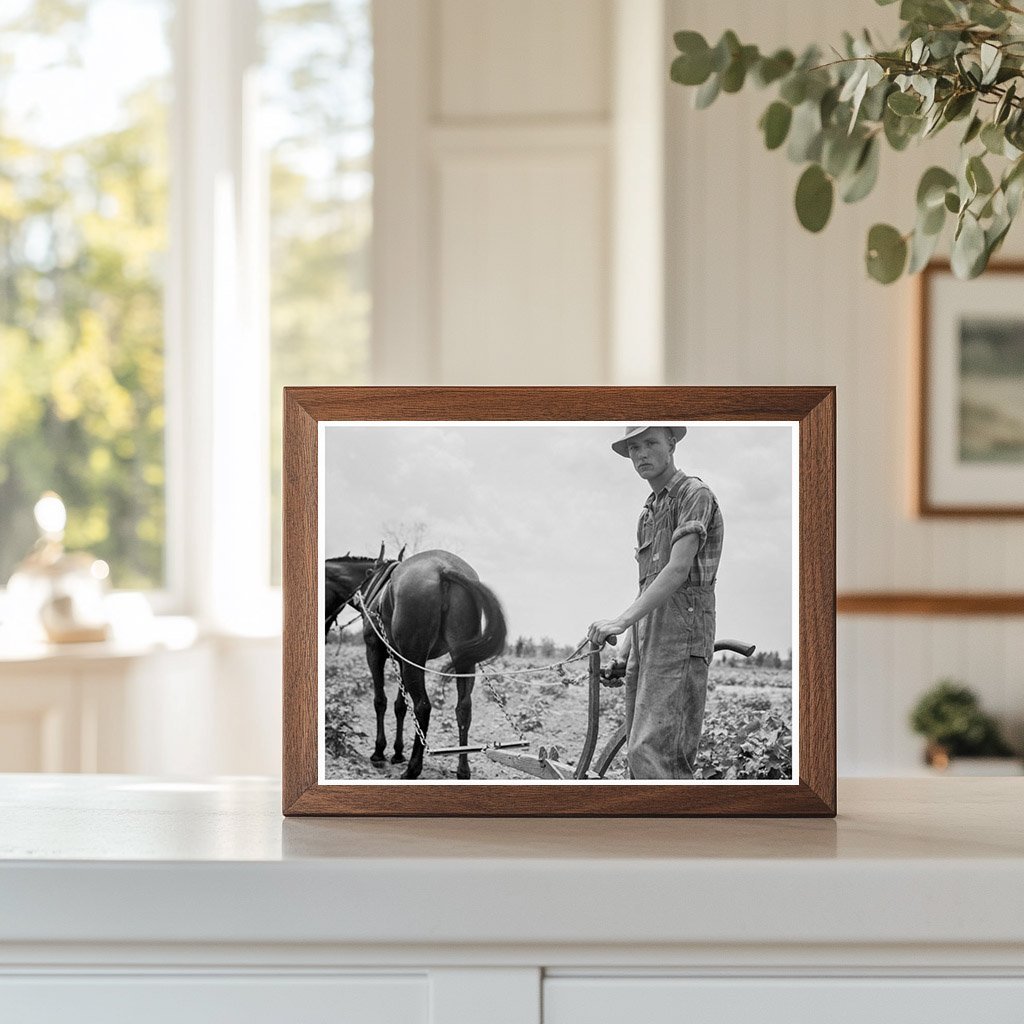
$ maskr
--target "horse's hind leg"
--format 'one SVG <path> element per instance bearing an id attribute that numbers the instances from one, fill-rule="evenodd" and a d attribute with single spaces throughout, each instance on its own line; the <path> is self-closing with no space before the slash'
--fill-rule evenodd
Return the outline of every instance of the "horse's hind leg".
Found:
<path id="1" fill-rule="evenodd" d="M 384 672 L 387 652 L 379 642 L 367 639 L 366 644 L 366 655 L 373 682 L 374 694 L 373 703 L 376 715 L 377 730 L 374 749 L 370 759 L 373 764 L 382 764 L 385 760 L 384 750 L 386 743 L 384 728 L 384 721 L 387 708 L 387 698 L 384 683 Z"/>
<path id="2" fill-rule="evenodd" d="M 394 747 L 394 752 L 391 760 L 391 764 L 399 764 L 405 762 L 404 749 L 404 721 L 407 709 L 407 703 L 400 688 L 394 700 L 394 710 L 396 727 Z"/>
<path id="3" fill-rule="evenodd" d="M 458 698 L 456 708 L 456 716 L 458 728 L 459 743 L 462 747 L 468 744 L 468 737 L 472 716 L 472 702 L 471 697 L 475 680 L 475 664 L 453 666 L 452 671 L 459 674 L 457 681 L 457 688 Z M 471 775 L 468 755 L 462 752 L 459 756 L 456 775 L 458 779 L 469 779 Z"/>
<path id="4" fill-rule="evenodd" d="M 412 702 L 412 710 L 419 727 L 415 736 L 408 766 L 402 777 L 404 779 L 415 779 L 420 776 L 425 749 L 420 736 L 426 736 L 428 731 L 431 707 L 431 703 L 426 688 L 423 670 L 404 663 L 401 670 L 407 694 Z"/>

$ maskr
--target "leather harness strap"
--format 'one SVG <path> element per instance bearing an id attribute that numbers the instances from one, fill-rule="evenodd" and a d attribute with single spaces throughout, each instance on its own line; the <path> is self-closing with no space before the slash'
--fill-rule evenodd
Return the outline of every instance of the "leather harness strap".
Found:
<path id="1" fill-rule="evenodd" d="M 370 579 L 365 591 L 362 591 L 362 602 L 367 607 L 373 607 L 385 588 L 399 563 L 395 561 L 390 561 L 381 566 Z"/>

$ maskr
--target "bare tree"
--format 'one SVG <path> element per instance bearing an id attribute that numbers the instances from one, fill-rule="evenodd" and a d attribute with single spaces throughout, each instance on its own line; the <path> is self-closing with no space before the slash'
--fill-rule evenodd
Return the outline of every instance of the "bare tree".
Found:
<path id="1" fill-rule="evenodd" d="M 387 521 L 382 526 L 382 536 L 388 550 L 396 552 L 404 547 L 408 556 L 426 548 L 425 542 L 429 534 L 429 528 L 426 523 L 419 521 L 410 522 L 404 521 Z"/>

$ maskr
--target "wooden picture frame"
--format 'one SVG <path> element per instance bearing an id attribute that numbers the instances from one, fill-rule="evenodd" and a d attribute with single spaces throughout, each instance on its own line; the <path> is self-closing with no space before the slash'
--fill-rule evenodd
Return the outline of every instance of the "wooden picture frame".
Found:
<path id="1" fill-rule="evenodd" d="M 414 816 L 834 816 L 836 812 L 835 631 L 835 389 L 831 387 L 504 387 L 303 387 L 284 391 L 283 602 L 283 812 L 287 815 Z M 782 781 L 656 781 L 592 779 L 547 782 L 523 776 L 523 783 L 328 780 L 321 775 L 320 659 L 324 657 L 321 593 L 323 589 L 321 481 L 326 437 L 352 438 L 345 428 L 381 426 L 409 431 L 445 424 L 458 426 L 603 429 L 610 437 L 621 437 L 623 424 L 689 423 L 698 433 L 714 428 L 779 430 L 788 425 L 792 442 L 792 567 L 793 674 L 793 777 Z M 623 470 L 608 451 L 609 472 Z"/>
<path id="2" fill-rule="evenodd" d="M 1001 261 L 990 264 L 982 277 L 965 282 L 955 278 L 947 261 L 934 261 L 919 276 L 917 297 L 918 319 L 915 374 L 917 395 L 914 439 L 913 510 L 920 517 L 971 518 L 1024 517 L 1024 437 L 1021 430 L 1021 401 L 1015 398 L 1010 409 L 1002 390 L 1024 393 L 1024 371 L 1011 378 L 991 367 L 987 373 L 972 364 L 1013 342 L 1018 362 L 1024 342 L 1024 316 L 1019 299 L 1024 282 L 1024 262 Z M 968 366 L 967 345 L 979 352 Z M 989 333 L 1012 331 L 1012 338 Z"/>

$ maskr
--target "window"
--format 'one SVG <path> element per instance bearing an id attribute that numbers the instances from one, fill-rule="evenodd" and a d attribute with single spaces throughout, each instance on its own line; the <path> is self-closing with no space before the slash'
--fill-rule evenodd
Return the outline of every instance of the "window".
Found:
<path id="1" fill-rule="evenodd" d="M 108 561 L 116 587 L 157 588 L 164 583 L 165 523 L 163 267 L 168 237 L 168 122 L 171 84 L 170 3 L 163 0 L 88 0 L 75 4 L 14 0 L 0 14 L 0 506 L 4 527 L 0 534 L 0 584 L 36 540 L 31 508 L 44 490 L 58 490 L 69 508 L 67 546 L 88 550 Z"/>
<path id="2" fill-rule="evenodd" d="M 36 538 L 31 509 L 43 490 L 58 490 L 68 506 L 67 547 L 88 550 L 109 562 L 115 587 L 171 591 L 171 606 L 231 629 L 267 616 L 280 558 L 280 391 L 285 384 L 365 382 L 369 363 L 372 112 L 371 0 L 8 0 L 0 14 L 0 511 L 0 587 Z"/>
<path id="3" fill-rule="evenodd" d="M 284 385 L 365 383 L 368 375 L 370 315 L 370 254 L 372 187 L 372 51 L 370 0 L 331 0 L 315 4 L 297 0 L 263 0 L 262 128 L 269 161 L 269 262 L 270 284 L 269 341 L 271 508 L 271 563 L 274 581 L 279 581 L 281 484 L 281 390 Z"/>

